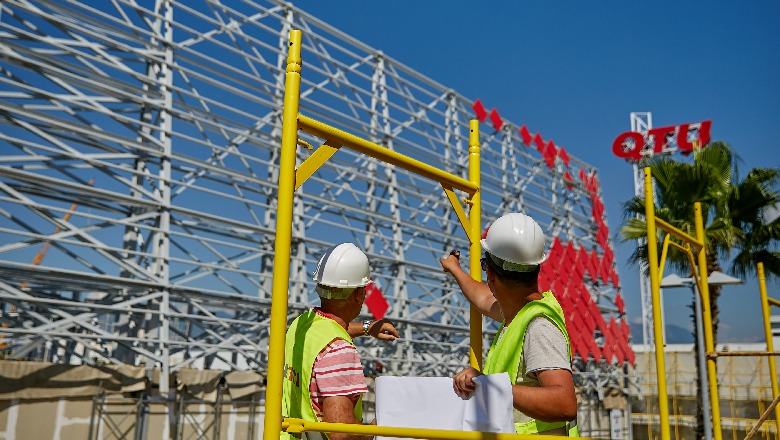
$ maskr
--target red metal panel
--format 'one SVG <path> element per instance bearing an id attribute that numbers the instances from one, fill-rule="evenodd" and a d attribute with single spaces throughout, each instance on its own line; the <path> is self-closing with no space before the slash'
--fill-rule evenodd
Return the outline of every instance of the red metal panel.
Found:
<path id="1" fill-rule="evenodd" d="M 557 150 L 552 140 L 550 140 L 547 144 L 542 154 L 545 161 L 549 168 L 553 168 L 557 154 Z"/>
<path id="2" fill-rule="evenodd" d="M 474 110 L 477 117 L 480 122 L 484 122 L 487 117 L 487 113 L 483 105 L 482 104 L 480 99 L 477 99 L 472 106 L 473 110 Z"/>
<path id="3" fill-rule="evenodd" d="M 620 327 L 626 341 L 628 341 L 628 340 L 630 336 L 630 327 L 625 318 L 624 316 L 621 320 L 621 322 Z"/>
<path id="4" fill-rule="evenodd" d="M 500 130 L 503 125 L 503 121 L 498 112 L 497 109 L 493 108 L 490 113 L 489 116 L 494 127 L 496 131 Z"/>
<path id="5" fill-rule="evenodd" d="M 526 125 L 524 123 L 519 130 L 519 132 L 522 138 L 524 143 L 529 147 L 533 139 Z"/>
<path id="6" fill-rule="evenodd" d="M 573 187 L 573 178 L 569 172 L 568 170 L 564 172 L 564 180 L 566 181 L 567 187 L 570 191 Z"/>
<path id="7" fill-rule="evenodd" d="M 364 302 L 372 315 L 377 321 L 383 318 L 389 308 L 389 304 L 384 297 L 380 289 L 376 285 L 375 283 L 371 283 L 366 288 L 366 296 Z"/>
<path id="8" fill-rule="evenodd" d="M 534 137 L 534 142 L 537 146 L 537 148 L 540 152 L 544 150 L 545 145 L 544 141 L 541 136 L 539 132 L 537 132 Z"/>
<path id="9" fill-rule="evenodd" d="M 592 280 L 596 281 L 598 279 L 600 263 L 600 259 L 597 252 L 595 248 L 591 252 L 590 257 L 588 263 L 588 268 L 591 275 Z"/>
<path id="10" fill-rule="evenodd" d="M 613 351 L 608 342 L 605 342 L 602 348 L 602 354 L 607 363 L 612 363 L 614 359 L 614 355 Z"/>
<path id="11" fill-rule="evenodd" d="M 569 331 L 570 341 L 572 345 L 572 351 L 578 353 L 583 360 L 587 360 L 589 351 L 588 346 L 583 336 L 585 333 L 582 324 L 577 315 L 573 315 L 571 320 L 567 322 L 567 329 L 570 324 L 573 331 Z"/>
<path id="12" fill-rule="evenodd" d="M 568 167 L 570 162 L 570 158 L 567 153 L 564 147 L 560 147 L 558 154 L 558 158 L 559 156 L 567 168 Z M 570 180 L 572 180 L 570 175 Z M 568 175 L 568 170 L 567 173 Z"/>
<path id="13" fill-rule="evenodd" d="M 624 303 L 621 294 L 618 292 L 615 296 L 615 304 L 617 307 L 620 314 L 624 314 Z"/>
<path id="14" fill-rule="evenodd" d="M 614 287 L 618 287 L 619 285 L 619 278 L 617 272 L 613 269 L 611 272 L 611 274 L 610 279 Z"/>

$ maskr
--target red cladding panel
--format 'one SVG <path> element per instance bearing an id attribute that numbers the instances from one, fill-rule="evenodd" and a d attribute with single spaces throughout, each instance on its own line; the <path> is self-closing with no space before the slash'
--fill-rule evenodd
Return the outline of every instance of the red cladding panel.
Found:
<path id="1" fill-rule="evenodd" d="M 533 139 L 526 125 L 524 123 L 519 130 L 519 132 L 522 138 L 524 143 L 529 147 Z"/>
<path id="2" fill-rule="evenodd" d="M 589 336 L 583 335 L 583 339 L 585 340 L 588 345 L 589 349 L 593 356 L 595 360 L 597 360 L 603 355 L 602 351 L 598 346 L 592 336 Z"/>
<path id="3" fill-rule="evenodd" d="M 544 150 L 545 145 L 544 141 L 541 136 L 540 133 L 537 132 L 534 137 L 534 142 L 537 146 L 540 152 Z"/>
<path id="4" fill-rule="evenodd" d="M 573 273 L 577 278 L 581 280 L 584 276 L 586 269 L 586 262 L 579 258 L 577 258 L 574 267 Z"/>
<path id="5" fill-rule="evenodd" d="M 484 107 L 479 99 L 477 99 L 474 103 L 472 107 L 477 117 L 480 122 L 484 122 L 487 117 L 487 113 Z"/>
<path id="6" fill-rule="evenodd" d="M 498 112 L 494 107 L 490 112 L 489 116 L 491 120 L 492 124 L 497 131 L 500 130 L 503 125 L 503 121 Z"/>
<path id="7" fill-rule="evenodd" d="M 560 277 L 555 277 L 557 278 L 553 280 L 552 285 L 553 292 L 558 295 L 560 295 L 564 293 L 565 289 L 565 284 L 561 281 Z"/>
<path id="8" fill-rule="evenodd" d="M 570 158 L 567 153 L 565 149 L 566 148 L 560 147 L 560 149 L 558 153 L 558 155 L 561 159 L 566 167 L 568 167 L 570 162 Z"/>
<path id="9" fill-rule="evenodd" d="M 538 279 L 538 286 L 541 291 L 545 291 L 550 290 L 551 287 L 549 278 L 547 276 L 543 276 L 540 272 L 540 275 Z"/>
<path id="10" fill-rule="evenodd" d="M 620 326 L 625 340 L 628 340 L 630 336 L 630 327 L 625 318 L 622 318 Z"/>
<path id="11" fill-rule="evenodd" d="M 366 297 L 364 302 L 372 315 L 377 321 L 383 318 L 389 308 L 389 304 L 384 297 L 380 289 L 373 283 L 367 286 L 366 291 Z"/>
<path id="12" fill-rule="evenodd" d="M 569 316 L 573 311 L 573 305 L 570 299 L 569 295 L 564 294 L 559 296 L 558 299 L 565 316 Z"/>
<path id="13" fill-rule="evenodd" d="M 576 252 L 572 243 L 573 242 L 568 242 L 565 248 L 564 253 L 564 257 L 568 267 L 570 268 L 573 267 L 576 261 Z"/>
<path id="14" fill-rule="evenodd" d="M 591 335 L 596 328 L 596 323 L 593 316 L 589 310 L 585 301 L 579 300 L 577 303 L 577 308 L 585 328 Z"/>
<path id="15" fill-rule="evenodd" d="M 603 216 L 604 212 L 604 205 L 602 201 L 597 197 L 594 197 L 593 199 L 592 214 L 594 218 L 600 218 Z"/>
<path id="16" fill-rule="evenodd" d="M 620 294 L 621 293 L 617 293 L 615 297 L 615 303 L 617 307 L 620 314 L 624 314 L 624 303 Z"/>
<path id="17" fill-rule="evenodd" d="M 573 351 L 579 354 L 583 360 L 587 360 L 588 356 L 588 352 L 587 343 L 585 342 L 583 337 L 584 331 L 582 324 L 578 317 L 574 315 L 571 320 L 567 320 L 567 329 L 570 334 L 570 341 L 572 344 Z"/>
<path id="18" fill-rule="evenodd" d="M 597 177 L 594 174 L 591 179 L 591 183 L 592 191 L 594 192 L 598 192 L 600 185 Z"/>
<path id="19" fill-rule="evenodd" d="M 597 280 L 599 271 L 600 264 L 600 260 L 595 248 L 591 252 L 588 267 L 592 278 L 595 282 Z"/>
<path id="20" fill-rule="evenodd" d="M 604 257 L 607 262 L 608 265 L 611 266 L 613 261 L 614 255 L 614 254 L 611 248 L 607 247 L 604 251 Z"/>
<path id="21" fill-rule="evenodd" d="M 636 366 L 635 360 L 635 356 L 632 350 L 629 349 L 629 350 L 624 351 L 624 354 L 629 363 L 633 366 Z"/>
<path id="22" fill-rule="evenodd" d="M 611 271 L 611 275 L 610 278 L 611 282 L 614 287 L 618 287 L 619 285 L 619 278 L 617 273 L 614 269 Z"/>
<path id="23" fill-rule="evenodd" d="M 599 279 L 606 285 L 609 281 L 609 267 L 611 267 L 604 264 L 603 265 L 603 260 L 602 258 L 602 263 L 599 264 Z"/>
<path id="24" fill-rule="evenodd" d="M 569 171 L 565 171 L 564 175 L 564 179 L 566 182 L 567 187 L 570 191 L 573 187 L 573 179 Z"/>
<path id="25" fill-rule="evenodd" d="M 543 157 L 544 160 L 547 166 L 552 169 L 554 167 L 555 163 L 555 157 L 556 156 L 545 153 Z"/>
<path id="26" fill-rule="evenodd" d="M 563 253 L 563 247 L 560 243 L 558 237 L 555 237 L 551 246 L 548 259 L 545 263 L 552 262 L 556 264 L 559 262 L 561 257 Z"/>
<path id="27" fill-rule="evenodd" d="M 608 342 L 605 342 L 602 348 L 602 354 L 606 361 L 611 364 L 613 361 L 613 356 L 614 354 L 610 345 Z"/>

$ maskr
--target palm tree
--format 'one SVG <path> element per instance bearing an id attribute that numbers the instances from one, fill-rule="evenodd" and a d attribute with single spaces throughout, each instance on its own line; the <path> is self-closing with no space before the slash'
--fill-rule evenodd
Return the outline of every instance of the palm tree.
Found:
<path id="1" fill-rule="evenodd" d="M 740 277 L 756 274 L 756 262 L 763 261 L 768 276 L 780 276 L 780 253 L 775 249 L 780 233 L 780 220 L 765 221 L 764 214 L 780 201 L 777 185 L 780 177 L 777 169 L 756 168 L 751 170 L 743 180 L 739 179 L 736 156 L 728 145 L 722 142 L 713 142 L 703 149 L 695 151 L 693 161 L 679 162 L 665 156 L 648 160 L 647 164 L 651 169 L 656 197 L 655 215 L 691 236 L 695 236 L 693 202 L 701 202 L 704 219 L 707 265 L 708 274 L 721 269 L 721 261 L 732 260 L 729 272 Z M 625 241 L 646 237 L 647 229 L 645 221 L 636 215 L 644 215 L 644 200 L 635 197 L 624 204 L 623 211 L 625 221 L 620 231 L 621 238 Z M 671 268 L 693 274 L 685 253 L 670 246 L 666 260 Z M 709 285 L 713 338 L 713 342 L 717 344 L 719 285 Z M 697 373 L 697 438 L 703 438 L 704 432 L 701 400 L 702 392 Z M 637 247 L 631 257 L 631 263 L 648 262 L 647 245 Z M 697 349 L 697 328 L 694 324 L 694 353 Z M 662 239 L 659 235 L 659 255 Z M 731 253 L 735 248 L 738 252 L 732 257 Z M 697 364 L 697 371 L 704 367 Z"/>

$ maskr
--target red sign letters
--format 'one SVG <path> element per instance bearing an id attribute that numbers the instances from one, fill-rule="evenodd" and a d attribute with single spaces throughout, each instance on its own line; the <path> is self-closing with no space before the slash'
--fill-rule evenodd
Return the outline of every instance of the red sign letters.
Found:
<path id="1" fill-rule="evenodd" d="M 621 134 L 614 140 L 612 148 L 613 154 L 621 158 L 635 161 L 639 161 L 643 155 L 650 156 L 661 153 L 669 153 L 675 151 L 679 151 L 685 154 L 693 150 L 694 146 L 689 140 L 689 131 L 698 130 L 698 144 L 702 147 L 710 142 L 711 119 L 697 124 L 684 124 L 677 126 L 660 127 L 648 130 L 647 137 L 653 147 L 651 151 L 646 144 L 644 134 L 637 132 L 626 132 Z M 677 150 L 665 148 L 676 139 Z"/>

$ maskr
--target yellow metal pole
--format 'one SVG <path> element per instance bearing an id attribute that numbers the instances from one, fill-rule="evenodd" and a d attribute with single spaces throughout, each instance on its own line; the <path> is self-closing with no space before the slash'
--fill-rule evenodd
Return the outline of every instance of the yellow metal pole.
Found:
<path id="1" fill-rule="evenodd" d="M 469 217 L 470 229 L 468 233 L 470 244 L 470 273 L 473 279 L 482 281 L 482 271 L 480 266 L 481 248 L 480 240 L 481 234 L 481 197 L 478 189 L 472 196 Z M 470 309 L 470 365 L 481 371 L 482 367 L 482 315 L 475 306 L 471 304 Z M 478 188 L 480 184 L 480 157 L 479 120 L 470 120 L 469 151 L 469 181 Z"/>
<path id="2" fill-rule="evenodd" d="M 275 245 L 274 266 L 268 359 L 267 382 L 263 439 L 268 440 L 279 439 L 281 429 L 282 413 L 281 406 L 285 340 L 290 266 L 290 253 L 295 175 L 297 136 L 297 117 L 298 113 L 301 75 L 301 30 L 292 30 L 290 34 L 289 51 L 287 60 L 282 130 Z"/>
<path id="3" fill-rule="evenodd" d="M 757 262 L 757 270 L 761 300 L 767 351 L 772 353 L 774 350 L 770 319 L 770 306 L 767 293 L 766 286 L 764 267 L 762 262 Z M 768 356 L 768 361 L 771 384 L 772 391 L 772 395 L 776 397 L 780 394 L 780 387 L 778 387 L 775 358 L 772 356 Z M 775 420 L 776 426 L 780 426 L 780 406 L 775 406 Z M 780 432 L 776 432 L 776 438 L 780 438 Z"/>
<path id="4" fill-rule="evenodd" d="M 316 422 L 299 419 L 287 418 L 282 423 L 289 433 L 316 432 L 333 432 L 403 438 L 449 440 L 559 440 L 564 437 L 556 435 L 503 433 L 471 431 L 462 431 L 422 428 L 413 428 L 352 424 Z"/>
<path id="5" fill-rule="evenodd" d="M 702 310 L 706 352 L 714 352 L 714 339 L 713 335 L 711 309 L 708 281 L 708 275 L 706 251 L 706 245 L 699 248 L 698 257 L 700 287 L 699 291 L 701 295 Z M 722 440 L 719 398 L 716 373 L 716 358 L 708 355 L 707 360 L 707 368 L 709 387 L 711 412 L 713 432 L 713 440 Z M 701 243 L 705 243 L 702 208 L 700 202 L 694 202 L 694 217 L 696 233 L 696 237 Z"/>
<path id="6" fill-rule="evenodd" d="M 658 388 L 658 398 L 660 421 L 660 432 L 662 440 L 670 440 L 670 435 L 668 394 L 666 380 L 665 356 L 663 344 L 662 318 L 660 296 L 660 280 L 658 276 L 658 256 L 652 181 L 650 167 L 644 167 L 644 176 L 645 215 L 647 226 L 648 261 L 649 265 L 652 302 L 655 352 Z"/>

